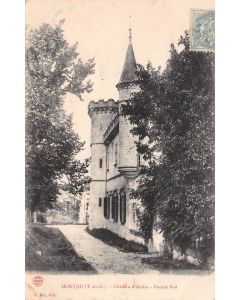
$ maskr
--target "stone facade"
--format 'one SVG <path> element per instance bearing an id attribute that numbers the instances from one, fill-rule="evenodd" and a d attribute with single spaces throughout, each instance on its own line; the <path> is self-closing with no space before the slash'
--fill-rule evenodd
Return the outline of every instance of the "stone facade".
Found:
<path id="1" fill-rule="evenodd" d="M 121 105 L 130 99 L 131 94 L 139 90 L 136 74 L 136 64 L 131 41 L 128 48 L 124 65 L 120 81 L 116 86 L 119 92 L 119 100 L 117 101 L 110 99 L 106 101 L 102 100 L 95 102 L 93 101 L 89 103 L 89 115 L 91 118 L 91 173 L 92 181 L 90 185 L 90 204 L 89 223 L 90 229 L 97 228 L 105 228 L 129 240 L 133 240 L 140 243 L 144 244 L 145 242 L 139 229 L 136 211 L 137 204 L 135 200 L 129 198 L 129 190 L 137 185 L 138 170 L 140 159 L 135 147 L 133 135 L 130 133 L 131 125 L 128 119 L 121 115 Z"/>

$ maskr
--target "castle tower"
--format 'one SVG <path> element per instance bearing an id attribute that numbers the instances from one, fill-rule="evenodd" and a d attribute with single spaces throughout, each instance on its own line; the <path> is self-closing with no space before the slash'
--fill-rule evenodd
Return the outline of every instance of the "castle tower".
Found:
<path id="1" fill-rule="evenodd" d="M 138 163 L 138 159 L 136 149 L 134 142 L 134 137 L 130 131 L 132 127 L 127 117 L 121 115 L 121 105 L 125 103 L 130 99 L 132 93 L 139 91 L 139 88 L 137 82 L 138 78 L 136 73 L 137 69 L 133 48 L 131 40 L 132 38 L 131 33 L 131 29 L 129 29 L 130 34 L 129 37 L 129 43 L 122 72 L 119 83 L 116 86 L 119 92 L 119 142 L 120 146 L 119 153 L 119 172 L 123 175 L 129 180 L 136 178 L 138 174 L 138 169 L 137 171 Z"/>
<path id="2" fill-rule="evenodd" d="M 103 200 L 105 196 L 106 192 L 106 147 L 104 143 L 104 139 L 103 135 L 107 128 L 118 112 L 118 104 L 112 99 L 107 100 L 109 101 L 99 100 L 98 102 L 90 101 L 88 108 L 88 113 L 91 119 L 91 174 L 92 180 L 90 184 L 90 202 L 89 225 L 90 229 L 95 228 L 99 228 L 104 227 L 104 221 L 102 212 Z"/>

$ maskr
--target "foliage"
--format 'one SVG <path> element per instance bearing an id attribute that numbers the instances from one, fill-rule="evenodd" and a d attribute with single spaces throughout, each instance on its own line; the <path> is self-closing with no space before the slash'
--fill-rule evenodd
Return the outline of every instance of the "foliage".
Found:
<path id="1" fill-rule="evenodd" d="M 77 222 L 79 218 L 80 202 L 79 197 L 74 196 L 71 192 L 62 190 L 60 190 L 60 194 L 58 197 L 57 201 L 52 204 L 52 208 L 47 210 L 45 214 L 46 219 L 47 223 L 54 224 L 71 224 Z"/>
<path id="2" fill-rule="evenodd" d="M 89 188 L 89 185 L 91 180 L 90 176 L 86 175 L 86 173 L 88 173 L 89 159 L 86 159 L 84 163 L 82 163 L 78 160 L 74 160 L 70 162 L 70 163 L 67 167 L 65 173 L 67 175 L 68 179 L 68 184 L 64 186 L 66 187 L 68 191 L 74 195 L 78 195 L 85 191 Z"/>
<path id="3" fill-rule="evenodd" d="M 149 62 L 146 68 L 139 66 L 138 70 L 139 82 L 141 90 L 133 95 L 131 101 L 123 108 L 123 113 L 129 116 L 131 122 L 134 126 L 132 132 L 139 137 L 137 148 L 147 162 L 146 166 L 141 169 L 141 175 L 138 190 L 132 191 L 132 196 L 139 199 L 145 209 L 140 215 L 140 222 L 142 229 L 147 228 L 146 236 L 151 237 L 152 228 L 162 231 L 165 238 L 171 245 L 176 244 L 180 245 L 183 251 L 188 247 L 195 245 L 196 240 L 200 240 L 201 250 L 205 256 L 213 253 L 214 235 L 214 53 L 195 52 L 189 51 L 189 36 L 187 32 L 180 38 L 179 43 L 184 49 L 180 52 L 171 44 L 170 55 L 165 71 L 161 73 L 159 68 L 155 69 Z M 152 215 L 154 211 L 154 222 L 152 222 Z"/>
<path id="4" fill-rule="evenodd" d="M 195 270 L 204 270 L 203 266 L 195 265 L 186 261 L 177 259 L 172 259 L 156 256 L 158 257 L 144 257 L 141 259 L 142 263 L 146 264 L 151 268 L 158 269 L 156 270 L 161 270 L 161 272 L 173 274 L 175 270 L 176 271 L 188 270 L 188 273 L 191 274 L 191 270 L 194 270 L 193 274 L 197 274 Z"/>
<path id="5" fill-rule="evenodd" d="M 81 174 L 85 173 L 88 162 L 82 164 L 75 160 L 75 156 L 84 147 L 84 142 L 80 141 L 78 135 L 73 131 L 72 116 L 67 116 L 63 108 L 65 93 L 72 93 L 76 95 L 81 99 L 84 92 L 90 93 L 92 89 L 92 83 L 86 80 L 87 76 L 94 73 L 94 63 L 92 58 L 85 63 L 79 58 L 76 50 L 77 44 L 70 46 L 64 38 L 62 26 L 63 22 L 59 24 L 53 27 L 45 23 L 40 27 L 31 31 L 28 37 L 26 47 L 26 205 L 32 211 L 36 210 L 45 211 L 56 199 L 58 191 L 58 179 L 67 172 L 70 173 L 70 177 L 76 187 L 76 175 L 72 179 L 74 172 L 74 168 L 79 171 L 81 184 L 83 183 Z M 73 188 L 75 192 L 81 191 L 80 186 Z"/>

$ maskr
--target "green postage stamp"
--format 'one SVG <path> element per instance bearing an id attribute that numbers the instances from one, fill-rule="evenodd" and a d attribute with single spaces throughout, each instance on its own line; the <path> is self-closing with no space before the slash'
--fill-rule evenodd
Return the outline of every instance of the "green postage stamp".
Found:
<path id="1" fill-rule="evenodd" d="M 213 10 L 208 10 L 192 9 L 191 12 L 191 28 L 190 32 L 191 42 L 191 50 L 198 51 L 214 51 L 215 49 L 215 11 Z"/>

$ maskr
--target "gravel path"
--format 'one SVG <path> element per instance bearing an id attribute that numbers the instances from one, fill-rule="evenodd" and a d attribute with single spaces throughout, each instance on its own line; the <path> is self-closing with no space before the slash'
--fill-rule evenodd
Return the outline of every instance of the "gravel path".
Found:
<path id="1" fill-rule="evenodd" d="M 153 270 L 146 265 L 141 263 L 141 258 L 144 257 L 149 256 L 149 254 L 145 254 L 129 253 L 122 252 L 115 248 L 106 244 L 90 235 L 85 231 L 86 225 L 52 225 L 48 227 L 58 228 L 64 235 L 72 245 L 78 255 L 82 256 L 96 269 L 99 274 L 109 273 L 128 274 L 142 274 L 144 273 L 159 274 L 159 271 Z"/>

